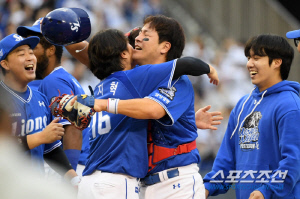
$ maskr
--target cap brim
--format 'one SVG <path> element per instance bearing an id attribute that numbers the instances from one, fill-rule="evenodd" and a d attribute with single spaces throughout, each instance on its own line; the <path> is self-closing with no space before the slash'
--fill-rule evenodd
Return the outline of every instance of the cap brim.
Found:
<path id="1" fill-rule="evenodd" d="M 25 38 L 13 47 L 7 54 L 7 55 L 14 50 L 20 46 L 25 45 L 29 45 L 31 49 L 34 49 L 36 47 L 40 40 L 39 37 L 35 36 L 30 36 L 32 37 Z M 2 60 L 6 58 L 4 57 L 1 58 Z"/>
<path id="2" fill-rule="evenodd" d="M 29 35 L 33 33 L 31 32 L 38 33 L 42 34 L 40 28 L 35 26 L 19 26 L 17 29 L 17 34 L 23 37 L 27 37 Z"/>
<path id="3" fill-rule="evenodd" d="M 293 30 L 295 31 L 290 31 L 286 33 L 286 37 L 290 39 L 292 39 L 299 38 L 300 36 L 300 30 Z"/>

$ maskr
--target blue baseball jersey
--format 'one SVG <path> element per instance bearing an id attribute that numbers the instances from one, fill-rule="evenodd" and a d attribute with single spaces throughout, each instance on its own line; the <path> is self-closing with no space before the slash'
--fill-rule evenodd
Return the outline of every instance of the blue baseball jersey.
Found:
<path id="1" fill-rule="evenodd" d="M 147 97 L 159 103 L 166 111 L 167 115 L 160 119 L 152 121 L 152 137 L 154 144 L 169 148 L 175 148 L 179 145 L 194 141 L 198 137 L 197 128 L 195 124 L 194 97 L 194 93 L 192 85 L 187 76 L 182 76 L 177 80 L 173 80 L 171 88 L 168 84 L 162 85 L 148 96 Z M 159 162 L 154 169 L 149 172 L 149 174 L 176 167 L 185 166 L 194 163 L 200 163 L 200 156 L 198 150 L 194 148 L 191 152 L 173 156 Z"/>
<path id="2" fill-rule="evenodd" d="M 145 177 L 148 169 L 147 138 L 147 128 L 148 120 L 140 120 L 128 117 L 124 115 L 110 113 L 103 111 L 95 114 L 92 119 L 90 133 L 90 152 L 83 175 L 87 175 L 91 174 L 96 170 L 100 170 L 104 172 L 121 173 L 140 178 Z M 171 83 L 172 76 L 176 65 L 176 60 L 161 64 L 153 65 L 146 65 L 135 68 L 131 70 L 115 72 L 97 85 L 94 92 L 96 99 L 102 99 L 113 98 L 126 99 L 141 98 L 146 96 L 159 87 L 159 85 L 165 83 Z"/>
<path id="3" fill-rule="evenodd" d="M 43 80 L 35 80 L 30 82 L 29 81 L 28 85 L 31 89 L 36 90 L 38 90 L 39 87 L 42 81 Z"/>
<path id="4" fill-rule="evenodd" d="M 0 84 L 4 89 L 6 93 L 10 96 L 12 109 L 10 115 L 12 123 L 12 134 L 15 136 L 23 136 L 38 133 L 44 130 L 47 125 L 51 122 L 51 115 L 50 110 L 48 106 L 48 102 L 43 94 L 35 90 L 33 90 L 29 87 L 27 87 L 27 91 L 21 96 L 19 93 L 11 89 L 7 86 L 1 80 Z M 55 141 L 54 143 L 48 144 L 43 144 L 30 150 L 25 153 L 29 154 L 32 160 L 34 168 L 38 168 L 44 174 L 44 160 L 43 155 L 50 152 L 61 145 L 61 141 Z M 25 99 L 22 97 L 26 95 Z"/>
<path id="5" fill-rule="evenodd" d="M 40 85 L 39 90 L 41 92 L 46 95 L 48 102 L 51 103 L 51 98 L 54 97 L 64 94 L 72 94 L 76 95 L 85 94 L 83 89 L 78 81 L 69 73 L 61 66 L 56 68 L 55 68 L 50 74 L 43 79 Z M 89 143 L 85 140 L 88 140 L 88 129 L 82 130 L 83 138 L 81 154 L 79 160 L 79 164 L 85 164 L 86 159 L 89 149 Z M 59 121 L 62 125 L 67 125 L 71 123 L 65 119 L 63 119 Z"/>

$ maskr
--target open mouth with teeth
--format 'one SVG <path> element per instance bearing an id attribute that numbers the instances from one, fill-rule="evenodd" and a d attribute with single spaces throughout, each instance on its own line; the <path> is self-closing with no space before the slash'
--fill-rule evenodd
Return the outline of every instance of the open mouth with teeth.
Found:
<path id="1" fill-rule="evenodd" d="M 31 71 L 34 70 L 34 66 L 32 64 L 27 66 L 26 65 L 25 70 Z"/>
<path id="2" fill-rule="evenodd" d="M 138 46 L 135 46 L 135 50 L 142 50 L 142 48 Z"/>
<path id="3" fill-rule="evenodd" d="M 250 75 L 255 75 L 259 72 L 256 71 L 250 71 Z"/>

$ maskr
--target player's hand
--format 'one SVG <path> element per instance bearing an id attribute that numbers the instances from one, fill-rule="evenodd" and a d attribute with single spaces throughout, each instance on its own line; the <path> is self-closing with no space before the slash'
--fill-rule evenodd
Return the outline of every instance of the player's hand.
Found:
<path id="1" fill-rule="evenodd" d="M 218 75 L 216 70 L 213 66 L 209 65 L 210 69 L 210 73 L 208 74 L 207 74 L 210 80 L 210 84 L 211 83 L 215 85 L 218 85 L 219 81 Z"/>
<path id="2" fill-rule="evenodd" d="M 264 198 L 263 194 L 259 191 L 253 191 L 250 195 L 249 199 L 264 199 Z"/>
<path id="3" fill-rule="evenodd" d="M 43 139 L 43 143 L 52 143 L 57 140 L 60 140 L 64 134 L 64 129 L 62 124 L 58 123 L 59 119 L 60 118 L 56 118 L 48 125 L 46 127 L 41 133 L 41 139 Z"/>
<path id="4" fill-rule="evenodd" d="M 70 182 L 71 186 L 73 187 L 77 190 L 78 190 L 78 186 L 81 181 L 81 177 L 77 175 L 77 174 L 74 169 L 72 169 L 68 170 L 64 175 L 64 178 L 65 180 Z"/>
<path id="5" fill-rule="evenodd" d="M 221 120 L 223 120 L 223 117 L 221 116 L 221 112 L 208 112 L 208 110 L 212 107 L 209 105 L 205 107 L 198 110 L 195 115 L 196 125 L 198 129 L 206 129 L 217 130 L 217 127 L 213 126 L 214 125 L 219 125 L 221 124 Z"/>

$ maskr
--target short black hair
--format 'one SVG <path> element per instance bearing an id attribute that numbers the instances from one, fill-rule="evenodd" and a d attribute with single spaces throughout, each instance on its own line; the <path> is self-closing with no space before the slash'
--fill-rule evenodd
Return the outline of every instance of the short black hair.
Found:
<path id="1" fill-rule="evenodd" d="M 116 29 L 107 29 L 99 32 L 94 35 L 90 41 L 88 49 L 89 63 L 89 67 L 91 71 L 98 79 L 102 80 L 107 77 L 114 72 L 118 71 L 122 71 L 123 69 L 121 62 L 121 53 L 127 49 L 128 41 L 123 32 Z"/>
<path id="2" fill-rule="evenodd" d="M 287 41 L 286 39 L 280 36 L 269 34 L 264 34 L 256 36 L 255 36 L 249 39 L 246 44 L 244 51 L 246 57 L 250 57 L 250 50 L 254 51 L 254 55 L 263 56 L 268 56 L 269 58 L 269 64 L 270 66 L 274 59 L 282 59 L 282 63 L 280 68 L 280 72 L 282 80 L 286 80 L 287 79 L 289 75 L 290 69 L 294 56 L 294 51 L 292 47 Z"/>
<path id="3" fill-rule="evenodd" d="M 182 55 L 183 50 L 185 46 L 185 38 L 184 31 L 182 27 L 179 23 L 179 22 L 172 18 L 167 17 L 163 15 L 156 15 L 154 16 L 148 16 L 144 21 L 144 25 L 149 23 L 149 28 L 154 29 L 157 31 L 159 38 L 159 43 L 161 43 L 165 41 L 167 41 L 171 43 L 171 47 L 167 54 L 167 61 L 174 60 L 172 59 L 180 58 Z"/>

